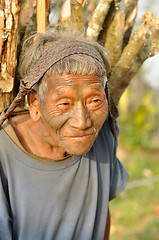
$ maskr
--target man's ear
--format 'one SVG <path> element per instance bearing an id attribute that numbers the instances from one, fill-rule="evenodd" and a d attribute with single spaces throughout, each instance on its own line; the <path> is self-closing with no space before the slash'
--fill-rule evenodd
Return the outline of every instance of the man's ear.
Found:
<path id="1" fill-rule="evenodd" d="M 27 97 L 29 108 L 30 115 L 31 117 L 34 121 L 38 121 L 40 119 L 41 115 L 39 107 L 39 99 L 37 93 L 33 90 L 32 90 L 28 93 Z"/>

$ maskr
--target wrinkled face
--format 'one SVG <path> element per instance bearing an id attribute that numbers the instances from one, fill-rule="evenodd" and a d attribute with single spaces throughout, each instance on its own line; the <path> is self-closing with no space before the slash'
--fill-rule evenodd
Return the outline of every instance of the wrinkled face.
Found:
<path id="1" fill-rule="evenodd" d="M 107 116 L 108 110 L 108 106 L 104 89 L 104 77 L 100 77 L 96 75 L 65 75 L 67 74 L 61 76 L 57 75 L 53 75 L 47 78 L 48 86 L 48 91 L 45 97 L 43 102 L 40 106 L 40 109 L 42 121 L 46 128 L 53 142 L 53 146 L 57 146 L 63 148 L 65 152 L 71 154 L 80 155 L 88 152 L 93 144 L 93 143 L 99 132 Z"/>

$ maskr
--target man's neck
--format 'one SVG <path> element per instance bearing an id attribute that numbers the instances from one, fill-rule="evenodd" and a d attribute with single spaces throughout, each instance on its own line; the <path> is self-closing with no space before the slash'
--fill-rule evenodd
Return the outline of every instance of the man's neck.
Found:
<path id="1" fill-rule="evenodd" d="M 56 161 L 61 160 L 66 157 L 66 154 L 62 147 L 57 146 L 53 146 L 51 142 L 52 142 L 51 139 L 45 137 L 44 130 L 40 125 L 39 127 L 39 123 L 35 122 L 31 119 L 29 114 L 24 114 L 26 115 L 19 115 L 14 117 L 10 119 L 10 123 L 14 130 L 21 144 L 26 151 L 31 154 L 47 159 L 46 161 Z"/>

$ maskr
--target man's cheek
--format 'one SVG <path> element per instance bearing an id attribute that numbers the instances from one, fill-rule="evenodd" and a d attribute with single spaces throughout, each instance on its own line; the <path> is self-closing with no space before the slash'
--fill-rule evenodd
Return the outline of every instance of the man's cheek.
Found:
<path id="1" fill-rule="evenodd" d="M 52 115 L 54 116 L 50 116 L 49 126 L 53 129 L 51 130 L 57 131 L 55 132 L 61 131 L 61 130 L 67 121 L 67 117 L 65 116 L 58 116 Z"/>
<path id="2" fill-rule="evenodd" d="M 49 118 L 57 117 L 61 115 L 62 114 L 60 110 L 59 111 L 58 107 L 54 107 L 56 106 L 52 107 L 48 106 L 50 107 L 45 108 L 45 115 L 48 115 Z"/>
<path id="3" fill-rule="evenodd" d="M 97 113 L 93 114 L 93 120 L 96 126 L 97 124 L 98 128 L 102 128 L 101 127 L 106 119 L 108 114 L 108 112 L 106 111 L 100 111 L 100 113 Z"/>

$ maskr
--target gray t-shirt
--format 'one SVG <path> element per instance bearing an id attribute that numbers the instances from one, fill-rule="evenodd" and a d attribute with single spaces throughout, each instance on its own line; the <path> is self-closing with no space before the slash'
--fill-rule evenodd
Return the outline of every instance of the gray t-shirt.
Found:
<path id="1" fill-rule="evenodd" d="M 106 223 L 109 199 L 113 198 L 123 190 L 126 184 L 128 177 L 128 173 L 116 157 L 116 149 L 117 143 L 112 134 L 109 124 L 108 117 L 91 149 L 87 154 L 79 156 L 73 156 L 61 161 L 51 163 L 46 161 L 46 159 L 38 158 L 27 153 L 20 145 L 14 136 L 15 142 L 2 128 L 0 131 L 0 240 L 77 240 L 103 240 Z"/>

